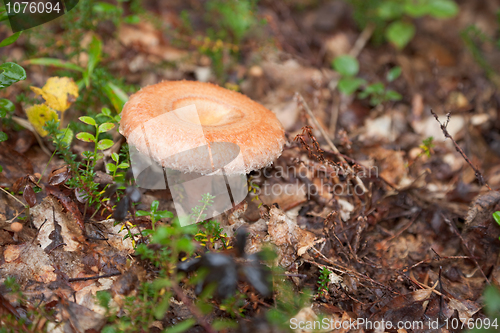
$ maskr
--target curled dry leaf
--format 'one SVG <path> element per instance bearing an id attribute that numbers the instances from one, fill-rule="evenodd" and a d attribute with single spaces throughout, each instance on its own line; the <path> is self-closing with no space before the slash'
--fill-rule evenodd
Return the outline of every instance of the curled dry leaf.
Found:
<path id="1" fill-rule="evenodd" d="M 467 214 L 465 225 L 465 231 L 473 227 L 487 227 L 488 221 L 492 221 L 492 214 L 496 205 L 500 204 L 500 192 L 496 191 L 491 191 L 487 193 L 476 198 L 470 208 Z"/>
<path id="2" fill-rule="evenodd" d="M 49 176 L 49 180 L 48 181 L 49 185 L 56 186 L 65 183 L 65 181 L 69 178 L 70 174 L 70 172 L 67 166 L 62 166 L 64 167 L 57 168 L 53 170 Z"/>
<path id="3" fill-rule="evenodd" d="M 74 201 L 73 201 L 56 187 L 48 185 L 46 188 L 47 193 L 53 196 L 58 199 L 65 209 L 72 214 L 78 225 L 83 232 L 85 228 L 83 217 L 81 213 L 76 205 Z"/>
<path id="4" fill-rule="evenodd" d="M 12 187 L 12 191 L 15 193 L 19 192 L 19 191 L 22 187 L 26 185 L 26 177 L 19 177 L 15 182 Z"/>

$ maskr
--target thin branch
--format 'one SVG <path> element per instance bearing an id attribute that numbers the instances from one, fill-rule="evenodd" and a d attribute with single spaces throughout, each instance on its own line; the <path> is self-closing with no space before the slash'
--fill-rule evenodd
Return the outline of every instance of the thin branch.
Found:
<path id="1" fill-rule="evenodd" d="M 455 224 L 443 214 L 441 214 L 441 215 L 445 221 L 453 230 L 455 234 L 459 237 L 461 241 L 468 253 L 470 258 L 475 264 L 477 266 L 488 285 L 490 284 L 490 282 L 482 269 L 479 264 L 472 252 L 463 238 L 460 234 Z"/>
<path id="2" fill-rule="evenodd" d="M 76 278 L 72 278 L 68 279 L 68 282 L 74 282 L 83 281 L 94 280 L 102 278 L 106 278 L 121 275 L 122 273 L 120 272 L 115 272 L 107 274 L 92 276 L 88 277 Z"/>
<path id="3" fill-rule="evenodd" d="M 453 143 L 456 149 L 475 172 L 475 175 L 478 181 L 481 186 L 485 185 L 490 191 L 492 190 L 490 186 L 486 183 L 482 174 L 477 167 L 475 167 L 457 143 L 449 133 L 447 129 L 450 119 L 450 113 L 447 114 L 447 119 L 445 123 L 441 123 L 437 114 L 431 109 L 430 111 L 436 120 L 438 122 L 445 137 L 450 139 Z"/>
<path id="4" fill-rule="evenodd" d="M 10 196 L 17 201 L 24 207 L 26 208 L 27 205 L 25 204 L 16 197 L 9 192 L 4 189 L 1 186 L 0 189 L 1 190 L 6 193 L 6 194 Z"/>
<path id="5" fill-rule="evenodd" d="M 368 191 L 364 184 L 354 171 L 346 161 L 332 141 L 330 139 L 328 135 L 324 129 L 318 121 L 300 93 L 296 92 L 295 95 L 300 106 L 302 106 L 307 113 L 317 129 L 318 129 L 326 141 L 330 148 L 338 157 L 347 166 L 349 170 L 355 177 L 356 183 L 360 186 L 363 191 L 363 193 L 367 193 Z"/>
<path id="6" fill-rule="evenodd" d="M 181 288 L 174 283 L 172 286 L 172 288 L 181 301 L 187 306 L 193 315 L 198 321 L 199 324 L 204 328 L 207 333 L 216 333 L 216 332 L 213 328 L 205 319 L 203 315 L 199 309 L 195 306 L 185 294 Z"/>

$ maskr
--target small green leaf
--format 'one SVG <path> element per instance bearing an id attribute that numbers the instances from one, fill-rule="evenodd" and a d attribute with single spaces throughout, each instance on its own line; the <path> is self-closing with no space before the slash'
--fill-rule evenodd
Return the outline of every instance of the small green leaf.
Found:
<path id="1" fill-rule="evenodd" d="M 121 169 L 126 169 L 130 167 L 131 166 L 127 163 L 124 162 L 120 163 L 117 167 Z"/>
<path id="2" fill-rule="evenodd" d="M 409 42 L 415 34 L 415 27 L 412 23 L 400 21 L 397 21 L 390 24 L 386 30 L 385 34 L 387 39 L 399 49 L 403 49 Z"/>
<path id="3" fill-rule="evenodd" d="M 500 225 L 500 211 L 497 211 L 493 213 L 493 217 L 494 219 L 497 223 L 498 224 Z"/>
<path id="4" fill-rule="evenodd" d="M 116 126 L 112 123 L 104 123 L 99 126 L 99 132 L 102 133 L 106 132 L 114 128 Z"/>
<path id="5" fill-rule="evenodd" d="M 424 7 L 427 7 L 428 14 L 434 17 L 439 18 L 449 18 L 454 16 L 458 14 L 459 8 L 455 1 L 449 0 L 432 0 Z"/>
<path id="6" fill-rule="evenodd" d="M 136 24 L 140 23 L 140 19 L 138 15 L 129 15 L 124 18 L 124 22 L 130 24 Z"/>
<path id="7" fill-rule="evenodd" d="M 355 76 L 359 71 L 359 64 L 356 58 L 353 57 L 348 55 L 344 55 L 337 57 L 334 59 L 332 64 L 334 69 L 342 75 L 345 76 Z"/>
<path id="8" fill-rule="evenodd" d="M 369 94 L 381 94 L 383 93 L 385 88 L 383 83 L 382 82 L 378 82 L 369 85 L 365 88 L 364 93 Z"/>
<path id="9" fill-rule="evenodd" d="M 392 20 L 397 18 L 401 16 L 403 13 L 403 9 L 401 5 L 401 4 L 395 2 L 389 1 L 384 1 L 378 6 L 377 11 L 377 16 L 382 19 L 386 21 Z"/>
<path id="10" fill-rule="evenodd" d="M 93 9 L 94 12 L 102 13 L 113 14 L 117 11 L 118 11 L 118 7 L 115 6 L 111 4 L 103 2 L 98 2 L 94 4 Z"/>
<path id="11" fill-rule="evenodd" d="M 84 70 L 83 68 L 79 66 L 69 62 L 66 62 L 56 58 L 34 58 L 36 59 L 31 59 L 26 61 L 25 63 L 28 64 L 35 65 L 48 66 L 52 66 L 83 72 Z"/>
<path id="12" fill-rule="evenodd" d="M 10 100 L 3 98 L 1 99 L 0 100 L 0 117 L 5 117 L 7 113 L 10 113 L 15 111 L 15 106 Z"/>
<path id="13" fill-rule="evenodd" d="M 154 200 L 151 204 L 151 210 L 152 212 L 156 212 L 159 206 L 159 202 L 158 200 Z"/>
<path id="14" fill-rule="evenodd" d="M 3 21 L 8 20 L 8 15 L 6 11 L 5 11 L 1 13 L 0 14 L 0 22 Z"/>
<path id="15" fill-rule="evenodd" d="M 89 58 L 86 71 L 84 77 L 85 82 L 87 87 L 89 87 L 90 82 L 90 78 L 96 66 L 99 62 L 101 60 L 102 46 L 102 42 L 99 38 L 94 35 L 93 34 L 92 40 L 89 45 L 89 49 L 88 54 Z"/>
<path id="16" fill-rule="evenodd" d="M 0 142 L 3 142 L 7 140 L 8 138 L 7 134 L 4 132 L 0 132 Z"/>
<path id="17" fill-rule="evenodd" d="M 340 79 L 338 84 L 338 88 L 340 92 L 346 95 L 350 95 L 354 93 L 358 88 L 366 82 L 366 81 L 360 78 L 346 77 L 344 77 Z"/>
<path id="18" fill-rule="evenodd" d="M 114 160 L 117 164 L 119 160 L 119 155 L 116 153 L 112 153 L 111 158 L 112 156 L 113 162 Z"/>
<path id="19" fill-rule="evenodd" d="M 164 210 L 166 211 L 160 211 L 155 214 L 155 216 L 158 218 L 156 219 L 165 218 L 173 218 L 174 216 L 172 212 L 168 211 Z"/>
<path id="20" fill-rule="evenodd" d="M 483 295 L 486 311 L 486 313 L 490 316 L 497 316 L 500 311 L 500 291 L 497 286 L 496 288 L 494 285 L 490 285 L 485 288 L 484 295 Z"/>
<path id="21" fill-rule="evenodd" d="M 421 17 L 429 13 L 427 4 L 422 4 L 420 1 L 418 2 L 407 1 L 402 7 L 404 8 L 405 13 L 412 17 Z M 435 0 L 430 0 L 433 1 Z"/>
<path id="22" fill-rule="evenodd" d="M 386 99 L 392 101 L 398 101 L 402 99 L 402 95 L 397 92 L 393 90 L 388 90 L 385 95 Z"/>
<path id="23" fill-rule="evenodd" d="M 62 133 L 57 137 L 67 146 L 69 146 L 71 143 L 73 139 L 74 134 L 72 130 L 68 127 L 67 128 L 62 130 Z"/>
<path id="24" fill-rule="evenodd" d="M 136 216 L 140 217 L 145 216 L 149 216 L 150 214 L 151 213 L 143 210 L 139 210 L 137 211 L 136 212 Z"/>
<path id="25" fill-rule="evenodd" d="M 108 163 L 106 166 L 109 171 L 111 172 L 115 172 L 117 169 L 116 165 L 112 163 Z"/>
<path id="26" fill-rule="evenodd" d="M 111 82 L 107 82 L 105 86 L 103 87 L 105 93 L 111 102 L 118 113 L 121 113 L 123 106 L 128 100 L 128 95 L 122 90 L 117 86 Z"/>
<path id="27" fill-rule="evenodd" d="M 86 116 L 81 116 L 83 117 L 79 117 L 79 120 L 86 124 L 93 126 L 96 126 L 96 122 L 95 121 L 92 117 Z"/>
<path id="28" fill-rule="evenodd" d="M 86 132 L 81 132 L 76 135 L 76 137 L 80 140 L 86 142 L 95 142 L 96 139 L 95 139 L 94 135 L 91 134 Z"/>
<path id="29" fill-rule="evenodd" d="M 18 38 L 21 35 L 22 31 L 18 31 L 20 32 L 15 33 L 12 35 L 6 38 L 0 42 L 0 47 L 8 46 L 9 45 L 15 42 Z"/>
<path id="30" fill-rule="evenodd" d="M 0 65 L 0 88 L 4 88 L 9 86 L 19 81 L 26 79 L 26 72 L 22 67 L 17 64 L 11 62 L 7 62 Z"/>
<path id="31" fill-rule="evenodd" d="M 162 320 L 165 316 L 165 314 L 168 309 L 170 305 L 170 301 L 169 297 L 163 297 L 162 301 L 156 304 L 154 310 L 154 315 L 157 320 Z M 191 327 L 190 325 L 188 328 Z"/>
<path id="32" fill-rule="evenodd" d="M 166 333 L 181 333 L 186 331 L 193 326 L 196 322 L 193 318 L 190 318 L 183 321 L 168 328 L 163 332 Z"/>
<path id="33" fill-rule="evenodd" d="M 113 146 L 114 142 L 111 140 L 107 139 L 103 139 L 98 142 L 98 144 L 97 148 L 100 150 L 104 150 L 108 149 Z"/>
<path id="34" fill-rule="evenodd" d="M 401 75 L 402 69 L 400 66 L 395 66 L 397 67 L 394 67 L 388 71 L 386 78 L 388 82 L 392 82 L 398 78 Z"/>
<path id="35" fill-rule="evenodd" d="M 111 116 L 111 112 L 109 108 L 105 107 L 103 107 L 101 111 L 102 114 L 106 116 Z"/>

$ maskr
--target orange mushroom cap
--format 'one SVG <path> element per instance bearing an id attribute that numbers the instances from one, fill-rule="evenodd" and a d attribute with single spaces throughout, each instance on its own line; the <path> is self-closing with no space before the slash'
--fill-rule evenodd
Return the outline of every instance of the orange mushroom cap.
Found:
<path id="1" fill-rule="evenodd" d="M 285 140 L 283 127 L 273 112 L 240 93 L 225 89 L 213 84 L 193 81 L 165 81 L 144 88 L 130 97 L 122 110 L 120 126 L 120 133 L 126 137 L 129 144 L 135 146 L 138 151 L 151 157 L 165 167 L 185 172 L 195 172 L 203 174 L 209 174 L 223 167 L 226 174 L 243 174 L 268 166 L 281 155 Z M 197 108 L 195 113 L 193 104 Z"/>

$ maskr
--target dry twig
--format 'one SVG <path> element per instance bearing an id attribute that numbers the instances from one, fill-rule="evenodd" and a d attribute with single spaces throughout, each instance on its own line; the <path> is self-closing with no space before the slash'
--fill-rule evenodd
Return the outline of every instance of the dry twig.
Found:
<path id="1" fill-rule="evenodd" d="M 446 122 L 442 123 L 441 123 L 437 114 L 431 109 L 430 111 L 440 125 L 442 131 L 445 137 L 450 139 L 453 143 L 456 149 L 475 172 L 475 175 L 478 181 L 481 186 L 485 185 L 490 191 L 492 190 L 490 186 L 486 183 L 482 174 L 477 167 L 475 167 L 457 143 L 449 133 L 447 129 L 448 123 L 449 125 L 450 117 L 451 113 L 447 113 L 447 117 Z"/>
<path id="2" fill-rule="evenodd" d="M 368 191 L 364 184 L 359 177 L 346 161 L 332 141 L 330 139 L 328 135 L 323 128 L 316 118 L 301 94 L 296 91 L 295 96 L 299 105 L 302 106 L 307 113 L 317 129 L 318 129 L 326 141 L 330 148 L 347 167 L 349 171 L 354 175 L 357 185 L 359 185 L 363 191 L 363 193 L 367 193 Z"/>

